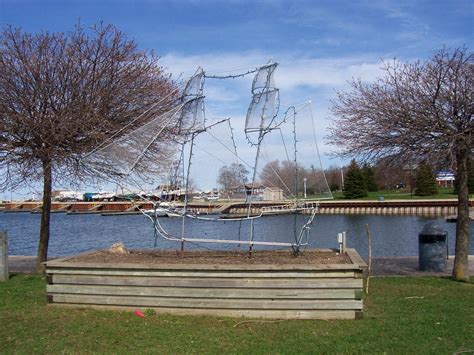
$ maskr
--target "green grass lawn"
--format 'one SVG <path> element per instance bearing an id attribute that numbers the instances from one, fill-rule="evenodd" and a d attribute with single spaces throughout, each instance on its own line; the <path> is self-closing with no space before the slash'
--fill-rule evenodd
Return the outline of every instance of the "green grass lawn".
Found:
<path id="1" fill-rule="evenodd" d="M 285 354 L 300 353 L 428 353 L 445 354 L 466 351 L 474 352 L 474 284 L 457 283 L 445 278 L 376 278 L 371 280 L 370 295 L 365 296 L 365 319 L 352 321 L 242 321 L 244 319 L 196 316 L 150 315 L 143 319 L 136 316 L 130 311 L 104 311 L 51 307 L 46 304 L 45 282 L 43 277 L 32 275 L 17 275 L 0 285 L 0 353 L 142 353 L 146 352 L 174 354 L 179 353 L 221 354 L 232 353 L 252 354 L 257 353 Z"/>
<path id="2" fill-rule="evenodd" d="M 391 190 L 378 191 L 374 192 L 369 192 L 367 197 L 356 199 L 357 200 L 378 200 L 382 195 L 385 200 L 389 200 L 398 199 L 402 200 L 419 199 L 457 199 L 457 194 L 454 194 L 452 188 L 438 188 L 438 194 L 431 196 L 420 196 L 412 195 L 409 191 Z M 345 199 L 342 192 L 333 192 L 334 200 L 343 200 Z M 471 193 L 470 198 L 474 197 Z"/>

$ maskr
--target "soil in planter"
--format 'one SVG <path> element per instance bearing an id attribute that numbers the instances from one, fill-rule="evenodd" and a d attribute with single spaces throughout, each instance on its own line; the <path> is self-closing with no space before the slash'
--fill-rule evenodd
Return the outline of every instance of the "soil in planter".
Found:
<path id="1" fill-rule="evenodd" d="M 79 256 L 68 260 L 68 262 L 112 263 L 132 263 L 155 264 L 255 264 L 272 264 L 276 265 L 295 264 L 350 264 L 351 262 L 348 256 L 332 250 L 318 250 L 313 249 L 306 250 L 296 257 L 288 250 L 269 251 L 265 250 L 254 251 L 250 258 L 247 251 L 185 251 L 184 256 L 180 256 L 178 251 L 170 250 L 131 250 L 126 253 L 115 253 L 105 250 Z"/>

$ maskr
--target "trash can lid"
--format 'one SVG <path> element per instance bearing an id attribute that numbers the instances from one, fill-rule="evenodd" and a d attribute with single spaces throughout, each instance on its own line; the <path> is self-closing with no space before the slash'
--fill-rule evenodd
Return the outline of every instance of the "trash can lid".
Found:
<path id="1" fill-rule="evenodd" d="M 426 223 L 420 233 L 420 235 L 445 235 L 446 233 L 437 223 L 436 221 L 431 221 L 427 223 Z"/>

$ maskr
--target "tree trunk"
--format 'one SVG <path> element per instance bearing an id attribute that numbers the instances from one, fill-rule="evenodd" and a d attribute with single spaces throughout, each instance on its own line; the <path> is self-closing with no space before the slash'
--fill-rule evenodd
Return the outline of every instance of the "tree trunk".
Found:
<path id="1" fill-rule="evenodd" d="M 43 160 L 43 203 L 42 207 L 41 220 L 40 235 L 37 254 L 36 269 L 36 273 L 43 273 L 45 269 L 43 262 L 47 261 L 48 250 L 50 231 L 51 198 L 52 184 L 52 169 L 50 160 Z"/>
<path id="2" fill-rule="evenodd" d="M 469 239 L 469 204 L 468 181 L 468 170 L 467 166 L 469 149 L 465 148 L 460 148 L 456 156 L 457 161 L 458 187 L 458 199 L 457 216 L 456 235 L 455 256 L 453 274 L 453 278 L 458 281 L 469 282 L 468 263 Z"/>

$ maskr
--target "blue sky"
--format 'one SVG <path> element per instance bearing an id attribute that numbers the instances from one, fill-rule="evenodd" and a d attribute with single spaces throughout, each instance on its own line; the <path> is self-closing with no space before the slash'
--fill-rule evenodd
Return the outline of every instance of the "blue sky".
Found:
<path id="1" fill-rule="evenodd" d="M 228 52 L 242 53 L 251 51 L 266 52 L 271 54 L 290 53 L 306 57 L 325 58 L 369 55 L 375 58 L 390 56 L 405 57 L 425 57 L 444 44 L 455 46 L 464 44 L 471 45 L 473 38 L 473 1 L 467 0 L 451 1 L 447 0 L 407 1 L 277 1 L 162 1 L 154 0 L 146 1 L 130 0 L 114 1 L 104 0 L 100 1 L 82 0 L 32 1 L 0 0 L 0 21 L 2 25 L 12 24 L 33 32 L 42 30 L 64 31 L 69 29 L 79 20 L 86 25 L 102 21 L 116 25 L 145 48 L 153 48 L 160 54 L 177 53 L 181 55 L 192 55 Z"/>
<path id="2" fill-rule="evenodd" d="M 319 125 L 320 144 L 324 165 L 339 164 L 339 159 L 330 159 L 327 154 L 332 148 L 325 144 L 323 137 L 330 118 L 329 101 L 336 91 L 347 87 L 347 81 L 354 77 L 369 81 L 380 75 L 381 60 L 396 57 L 404 61 L 423 60 L 445 45 L 451 48 L 465 45 L 472 50 L 474 37 L 474 0 L 392 1 L 240 1 L 236 0 L 224 1 L 174 1 L 142 0 L 102 1 L 80 0 L 34 1 L 0 0 L 0 26 L 10 24 L 29 32 L 48 31 L 68 31 L 79 21 L 86 26 L 102 21 L 113 24 L 132 38 L 144 49 L 152 49 L 162 57 L 162 64 L 177 77 L 191 75 L 199 65 L 210 71 L 253 66 L 265 63 L 271 58 L 281 64 L 275 81 L 282 91 L 282 101 L 289 104 L 312 100 Z M 249 86 L 245 83 L 237 83 L 234 88 L 227 86 L 208 87 L 209 105 L 217 115 L 244 115 L 249 98 Z"/>

